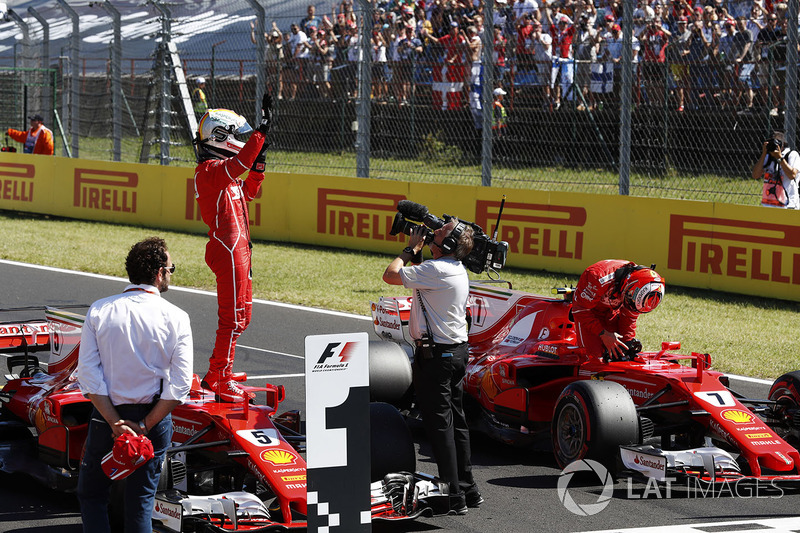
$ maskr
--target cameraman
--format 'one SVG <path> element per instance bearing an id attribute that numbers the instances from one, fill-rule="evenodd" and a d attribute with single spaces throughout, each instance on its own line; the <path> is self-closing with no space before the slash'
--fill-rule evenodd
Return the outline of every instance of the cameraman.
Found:
<path id="1" fill-rule="evenodd" d="M 414 290 L 409 327 L 409 331 L 416 345 L 413 367 L 414 385 L 424 425 L 432 446 L 440 477 L 450 487 L 450 513 L 464 515 L 469 507 L 478 507 L 483 501 L 472 476 L 469 430 L 463 410 L 463 381 L 468 357 L 466 307 L 469 290 L 469 280 L 467 272 L 461 261 L 471 252 L 473 245 L 473 228 L 452 218 L 433 233 L 433 240 L 430 244 L 433 259 L 405 268 L 405 264 L 416 256 L 420 258 L 429 230 L 421 224 L 411 230 L 408 246 L 392 261 L 383 274 L 383 281 L 393 285 L 401 285 Z"/>
<path id="2" fill-rule="evenodd" d="M 763 179 L 762 200 L 762 206 L 789 209 L 800 209 L 800 198 L 798 194 L 798 173 L 800 169 L 800 157 L 797 152 L 786 146 L 783 132 L 774 132 L 772 138 L 764 142 L 760 156 L 753 166 L 752 173 L 752 179 Z"/>

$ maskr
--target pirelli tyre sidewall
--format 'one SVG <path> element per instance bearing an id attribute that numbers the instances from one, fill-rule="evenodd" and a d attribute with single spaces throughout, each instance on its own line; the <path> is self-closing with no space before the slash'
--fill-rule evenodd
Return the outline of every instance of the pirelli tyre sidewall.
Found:
<path id="1" fill-rule="evenodd" d="M 551 437 L 554 454 L 557 462 L 562 469 L 577 460 L 592 459 L 601 463 L 611 471 L 615 471 L 619 454 L 619 446 L 638 443 L 639 437 L 639 422 L 634 403 L 627 391 L 622 385 L 609 381 L 578 381 L 567 386 L 559 396 L 553 416 L 551 430 Z"/>
<path id="2" fill-rule="evenodd" d="M 777 378 L 770 389 L 768 398 L 776 402 L 775 410 L 777 418 L 781 419 L 782 426 L 775 428 L 781 436 L 795 448 L 800 449 L 800 415 L 797 414 L 797 410 L 800 406 L 800 371 L 793 371 Z"/>

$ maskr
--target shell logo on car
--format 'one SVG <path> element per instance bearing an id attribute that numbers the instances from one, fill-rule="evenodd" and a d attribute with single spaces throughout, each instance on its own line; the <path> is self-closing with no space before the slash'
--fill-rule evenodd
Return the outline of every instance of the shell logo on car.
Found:
<path id="1" fill-rule="evenodd" d="M 747 424 L 753 422 L 753 415 L 749 413 L 739 410 L 726 410 L 721 413 L 721 417 L 736 424 Z"/>
<path id="2" fill-rule="evenodd" d="M 284 465 L 295 464 L 297 457 L 292 453 L 285 450 L 269 450 L 261 453 L 261 459 L 274 465 Z"/>

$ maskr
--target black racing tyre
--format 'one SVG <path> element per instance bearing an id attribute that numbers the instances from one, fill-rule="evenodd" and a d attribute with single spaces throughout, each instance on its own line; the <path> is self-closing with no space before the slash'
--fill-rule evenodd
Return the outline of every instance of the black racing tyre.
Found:
<path id="1" fill-rule="evenodd" d="M 409 357 L 404 348 L 394 342 L 384 341 L 369 341 L 369 362 L 370 400 L 376 402 L 384 402 L 399 406 L 408 395 L 412 384 L 412 372 Z"/>
<path id="2" fill-rule="evenodd" d="M 370 424 L 371 476 L 372 481 L 382 480 L 386 474 L 400 472 L 414 472 L 416 468 L 416 455 L 411 433 L 405 422 L 404 418 L 394 406 L 386 403 L 370 403 Z"/>
<path id="3" fill-rule="evenodd" d="M 800 371 L 794 371 L 783 375 L 776 379 L 770 389 L 768 398 L 776 402 L 775 417 L 781 419 L 785 427 L 775 428 L 784 439 L 797 449 L 800 449 Z"/>
<path id="4" fill-rule="evenodd" d="M 574 461 L 585 459 L 592 459 L 599 462 L 612 471 L 616 466 L 619 445 L 637 444 L 639 437 L 639 424 L 635 406 L 627 390 L 620 384 L 609 381 L 577 381 L 567 386 L 562 392 L 557 402 L 552 421 L 551 435 L 554 454 L 558 464 L 562 469 Z"/>

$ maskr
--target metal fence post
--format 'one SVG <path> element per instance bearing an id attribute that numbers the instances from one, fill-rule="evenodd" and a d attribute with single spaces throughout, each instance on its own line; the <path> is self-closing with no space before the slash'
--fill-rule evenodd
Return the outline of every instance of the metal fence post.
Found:
<path id="1" fill-rule="evenodd" d="M 27 11 L 32 16 L 41 24 L 43 33 L 41 46 L 42 52 L 40 56 L 40 68 L 49 69 L 50 37 L 49 24 L 45 18 L 37 11 L 32 7 L 28 7 Z M 44 109 L 41 110 L 47 124 L 53 125 L 55 131 L 54 113 L 56 93 L 56 85 L 52 84 L 45 93 L 43 100 Z M 54 81 L 49 75 L 48 83 Z"/>
<path id="2" fill-rule="evenodd" d="M 121 58 L 122 54 L 121 41 L 121 13 L 111 4 L 110 0 L 105 0 L 102 6 L 112 16 L 113 34 L 113 39 L 111 49 L 111 76 L 112 120 L 113 155 L 114 161 L 121 161 L 121 154 L 122 119 L 121 96 Z"/>
<path id="3" fill-rule="evenodd" d="M 70 40 L 70 52 L 69 56 L 71 65 L 72 74 L 70 94 L 70 103 L 69 108 L 64 110 L 64 118 L 69 117 L 69 129 L 71 136 L 72 157 L 79 158 L 80 118 L 79 114 L 80 104 L 80 37 L 79 18 L 77 13 L 67 4 L 66 0 L 56 0 L 66 14 L 71 19 L 72 25 L 72 30 Z"/>
<path id="4" fill-rule="evenodd" d="M 155 1 L 152 1 L 153 6 L 161 13 L 161 30 L 160 34 L 161 40 L 160 48 L 161 68 L 161 88 L 160 101 L 161 105 L 160 116 L 161 120 L 160 143 L 160 165 L 169 165 L 170 157 L 171 100 L 171 71 L 169 63 L 169 52 L 167 44 L 171 39 L 171 13 L 168 7 Z"/>
<path id="5" fill-rule="evenodd" d="M 796 133 L 797 107 L 798 74 L 797 76 L 798 53 L 797 49 L 798 43 L 798 27 L 796 23 L 787 23 L 787 47 L 786 62 L 785 113 L 784 122 L 785 138 L 789 146 L 795 147 Z M 787 21 L 797 21 L 798 17 L 798 0 L 788 0 L 788 4 Z"/>
<path id="6" fill-rule="evenodd" d="M 632 49 L 633 37 L 632 20 L 633 4 L 634 0 L 623 0 L 623 40 L 621 60 L 622 65 L 620 72 L 622 78 L 620 94 L 620 123 L 619 190 L 619 195 L 629 195 L 630 189 L 631 145 L 631 132 L 632 120 L 631 115 L 632 107 L 633 73 Z"/>
<path id="7" fill-rule="evenodd" d="M 370 153 L 371 87 L 372 82 L 371 71 L 372 62 L 371 33 L 373 16 L 371 0 L 359 0 L 358 4 L 361 10 L 359 46 L 358 78 L 358 95 L 356 108 L 357 120 L 356 151 L 356 177 L 370 178 Z"/>
<path id="8" fill-rule="evenodd" d="M 256 39 L 256 79 L 254 99 L 255 101 L 255 108 L 254 115 L 256 124 L 260 122 L 261 118 L 261 96 L 265 93 L 266 89 L 265 70 L 266 64 L 265 41 L 264 37 L 265 31 L 265 10 L 258 0 L 247 0 L 254 11 L 256 16 L 254 32 Z M 277 102 L 277 94 L 275 99 Z"/>
<path id="9" fill-rule="evenodd" d="M 494 69 L 493 51 L 494 47 L 494 19 L 493 14 L 494 0 L 487 0 L 484 5 L 484 22 L 482 38 L 482 92 L 481 96 L 482 118 L 482 153 L 481 176 L 482 186 L 490 187 L 492 183 L 493 116 L 494 110 L 493 103 Z"/>

